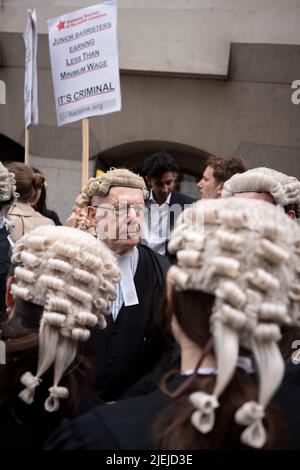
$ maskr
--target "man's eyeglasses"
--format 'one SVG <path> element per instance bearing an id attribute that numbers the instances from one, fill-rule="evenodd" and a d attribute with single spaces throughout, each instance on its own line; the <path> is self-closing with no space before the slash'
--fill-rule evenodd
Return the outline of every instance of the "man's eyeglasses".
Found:
<path id="1" fill-rule="evenodd" d="M 133 210 L 137 216 L 141 216 L 144 214 L 145 210 L 145 206 L 143 205 L 131 205 L 124 204 L 116 206 L 110 205 L 103 205 L 93 206 L 95 207 L 103 210 L 104 211 L 109 210 L 107 211 L 112 211 L 117 216 L 128 216 L 131 211 Z"/>

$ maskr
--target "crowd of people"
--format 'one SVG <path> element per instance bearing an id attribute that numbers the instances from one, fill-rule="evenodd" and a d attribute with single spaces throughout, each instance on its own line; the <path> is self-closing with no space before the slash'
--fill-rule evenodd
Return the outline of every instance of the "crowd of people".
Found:
<path id="1" fill-rule="evenodd" d="M 1 341 L 5 346 L 5 363 L 0 363 L 0 425 L 3 430 L 0 449 L 144 450 L 267 449 L 300 449 L 300 358 L 293 347 L 300 339 L 300 195 L 300 181 L 268 167 L 251 168 L 239 157 L 209 157 L 199 184 L 199 201 L 175 191 L 178 170 L 173 156 L 163 151 L 146 158 L 141 176 L 125 168 L 113 168 L 100 176 L 90 179 L 78 194 L 70 216 L 62 226 L 57 214 L 46 207 L 46 182 L 41 172 L 22 163 L 0 164 L 0 232 L 1 276 L 0 295 Z"/>

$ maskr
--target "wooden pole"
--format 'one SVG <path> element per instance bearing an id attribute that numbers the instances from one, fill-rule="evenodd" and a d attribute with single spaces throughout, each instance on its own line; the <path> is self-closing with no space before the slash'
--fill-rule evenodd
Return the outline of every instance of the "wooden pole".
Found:
<path id="1" fill-rule="evenodd" d="M 25 128 L 25 155 L 24 160 L 25 164 L 29 165 L 29 133 L 29 128 Z"/>
<path id="2" fill-rule="evenodd" d="M 89 178 L 89 122 L 87 118 L 83 118 L 85 119 L 82 119 L 82 187 L 86 184 Z"/>

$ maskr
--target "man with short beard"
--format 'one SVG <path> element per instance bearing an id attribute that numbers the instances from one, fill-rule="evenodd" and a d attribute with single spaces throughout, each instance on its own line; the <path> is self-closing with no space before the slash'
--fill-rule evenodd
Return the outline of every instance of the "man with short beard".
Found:
<path id="1" fill-rule="evenodd" d="M 242 173 L 246 171 L 246 165 L 242 158 L 238 157 L 228 157 L 212 156 L 208 158 L 206 167 L 202 178 L 197 185 L 200 191 L 201 199 L 216 198 L 221 197 L 222 190 L 225 182 L 234 175 L 238 173 Z"/>
<path id="2" fill-rule="evenodd" d="M 147 211 L 145 219 L 142 243 L 148 246 L 157 252 L 163 255 L 170 256 L 167 250 L 167 245 L 176 221 L 181 212 L 193 202 L 193 199 L 174 190 L 177 177 L 177 166 L 172 156 L 164 151 L 154 154 L 147 158 L 144 163 L 143 173 L 151 189 L 146 205 Z"/>

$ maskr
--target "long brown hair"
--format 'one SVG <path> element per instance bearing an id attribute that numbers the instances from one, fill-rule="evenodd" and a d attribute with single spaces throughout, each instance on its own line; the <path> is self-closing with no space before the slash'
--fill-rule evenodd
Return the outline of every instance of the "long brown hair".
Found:
<path id="1" fill-rule="evenodd" d="M 36 168 L 35 167 L 31 167 L 32 170 L 34 175 L 35 180 L 40 180 L 38 181 L 42 182 L 40 190 L 40 196 L 38 200 L 36 202 L 34 206 L 34 209 L 42 215 L 46 217 L 48 217 L 48 212 L 46 201 L 47 198 L 46 185 L 45 179 L 41 172 Z"/>
<path id="2" fill-rule="evenodd" d="M 19 201 L 26 203 L 30 203 L 31 205 L 35 205 L 39 198 L 43 187 L 44 187 L 45 178 L 41 174 L 33 172 L 31 168 L 27 165 L 23 163 L 19 162 L 13 162 L 6 164 L 7 168 L 10 172 L 14 173 L 16 182 L 16 189 L 20 196 Z"/>
<path id="3" fill-rule="evenodd" d="M 203 376 L 196 375 L 191 384 L 188 378 L 187 388 L 181 386 L 182 391 L 159 416 L 154 425 L 153 432 L 155 448 L 174 450 L 229 449 L 247 448 L 240 442 L 240 436 L 243 428 L 235 423 L 234 417 L 235 411 L 247 401 L 257 400 L 257 388 L 254 379 L 242 369 L 237 368 L 233 378 L 219 399 L 220 406 L 216 411 L 216 420 L 213 430 L 207 434 L 202 434 L 194 428 L 190 421 L 192 414 L 195 409 L 188 399 L 190 394 L 200 390 L 210 394 L 214 391 L 215 375 Z M 174 290 L 167 307 L 166 315 L 170 322 L 173 313 L 186 336 L 203 349 L 210 339 L 209 322 L 215 296 L 198 291 L 190 291 L 180 292 Z M 282 439 L 285 430 L 282 421 L 279 409 L 271 404 L 266 411 L 265 426 L 269 435 L 264 449 L 280 448 L 284 444 Z M 162 391 L 168 395 L 173 395 L 168 392 L 168 376 L 164 377 L 161 386 Z"/>
<path id="4" fill-rule="evenodd" d="M 1 324 L 2 338 L 6 344 L 6 364 L 0 367 L 0 400 L 14 400 L 23 387 L 20 381 L 20 377 L 28 370 L 34 374 L 37 369 L 38 353 L 38 337 L 39 323 L 43 309 L 41 306 L 17 298 L 13 313 L 7 322 Z M 70 390 L 70 396 L 66 401 L 62 402 L 72 413 L 77 414 L 82 403 L 89 395 L 91 391 L 95 375 L 94 366 L 90 360 L 84 357 L 79 345 L 79 350 L 75 360 L 63 377 L 61 384 Z M 52 376 L 53 372 L 51 370 L 44 381 L 51 384 L 53 379 Z"/>

